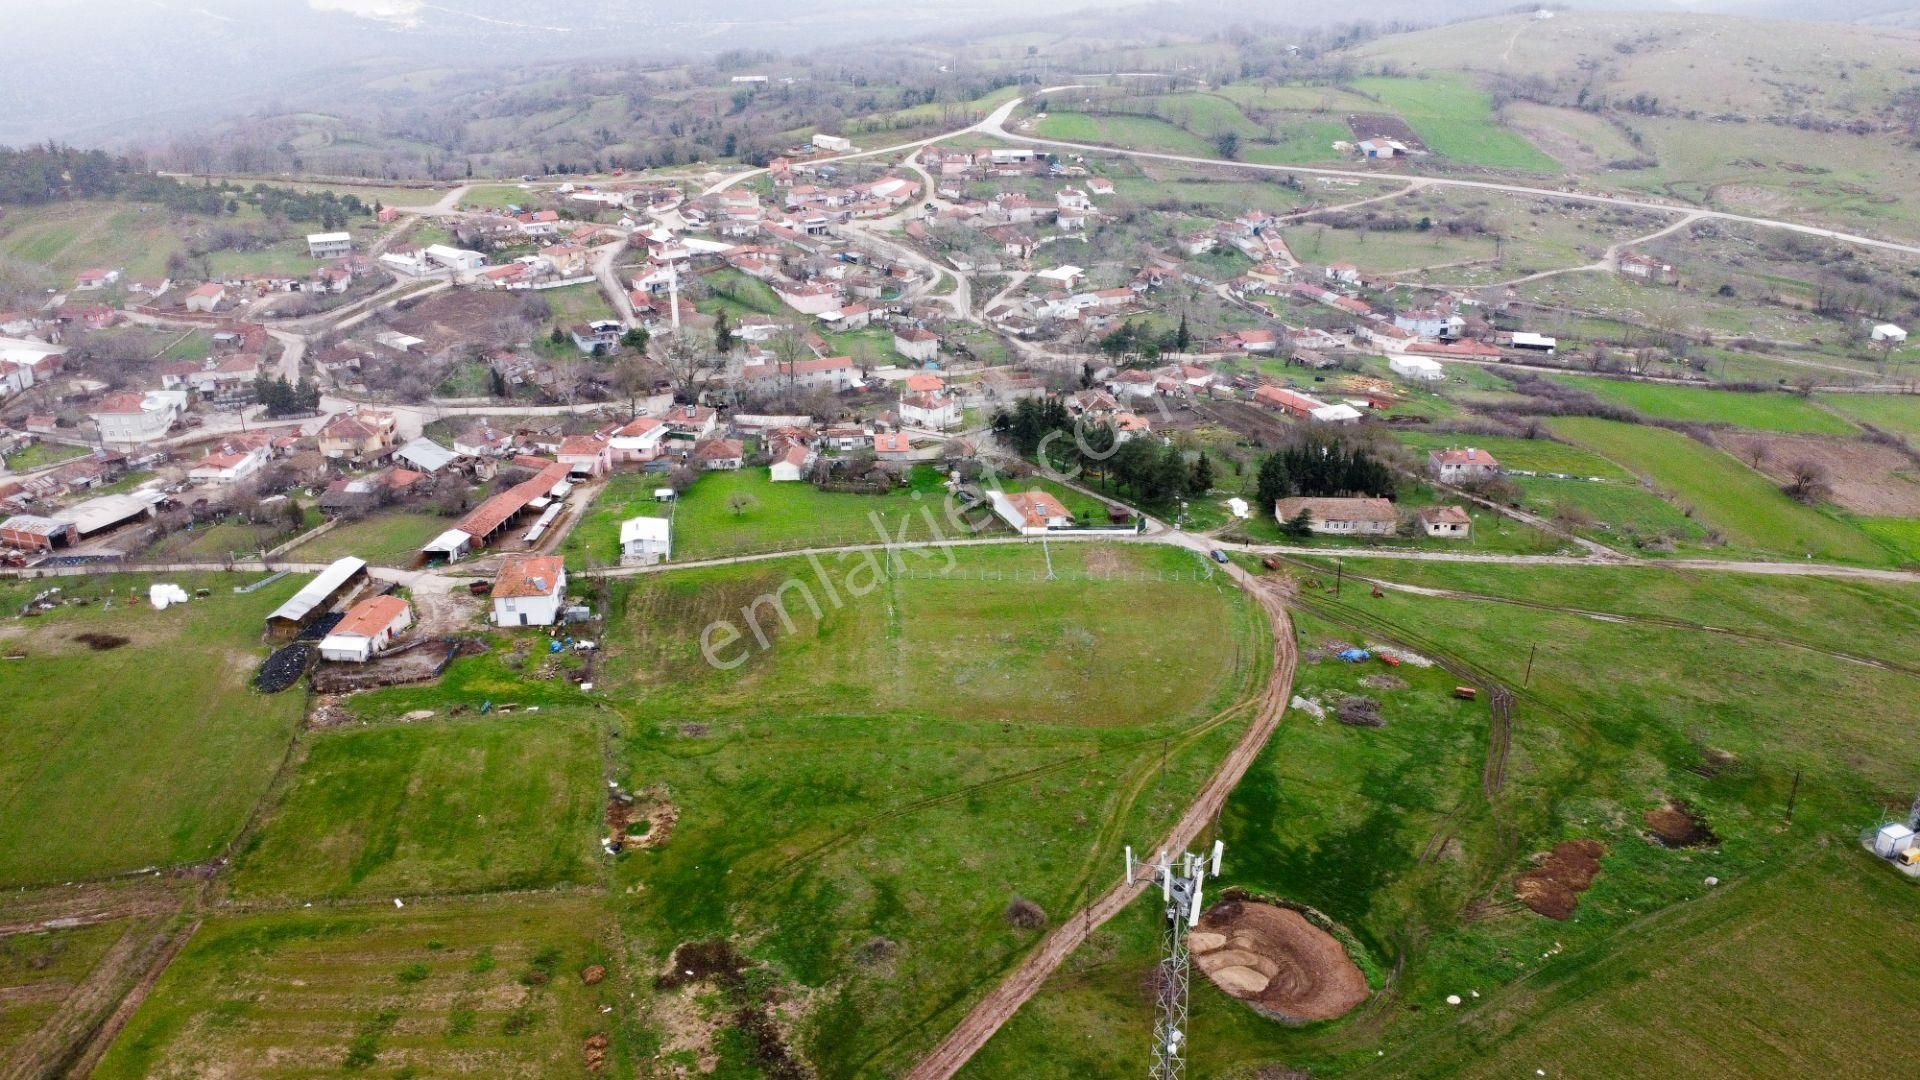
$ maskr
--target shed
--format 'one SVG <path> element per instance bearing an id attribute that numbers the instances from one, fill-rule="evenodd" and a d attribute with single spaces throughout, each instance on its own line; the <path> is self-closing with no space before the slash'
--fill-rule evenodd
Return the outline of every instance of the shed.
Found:
<path id="1" fill-rule="evenodd" d="M 457 455 L 452 451 L 422 436 L 411 441 L 395 452 L 395 456 L 420 471 L 429 474 L 435 474 L 456 459 Z"/>
<path id="2" fill-rule="evenodd" d="M 292 638 L 316 618 L 330 610 L 334 604 L 370 579 L 367 562 L 358 558 L 346 557 L 334 562 L 267 617 L 266 624 L 270 636 L 280 639 Z"/>
<path id="3" fill-rule="evenodd" d="M 647 565 L 671 558 L 670 519 L 647 516 L 641 516 L 625 520 L 621 525 L 620 540 L 622 558 Z"/>
<path id="4" fill-rule="evenodd" d="M 391 595 L 369 597 L 353 606 L 320 644 L 320 652 L 323 659 L 346 662 L 366 662 L 374 654 L 387 646 L 394 635 L 407 628 L 412 622 L 411 612 L 405 600 Z"/>
<path id="5" fill-rule="evenodd" d="M 0 546 L 16 548 L 25 551 L 48 550 L 71 545 L 77 539 L 77 531 L 72 523 L 39 516 L 22 514 L 9 517 L 0 523 Z"/>

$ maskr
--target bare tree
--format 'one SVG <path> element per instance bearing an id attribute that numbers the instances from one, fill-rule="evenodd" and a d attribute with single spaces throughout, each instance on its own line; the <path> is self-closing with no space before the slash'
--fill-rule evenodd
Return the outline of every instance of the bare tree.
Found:
<path id="1" fill-rule="evenodd" d="M 1783 488 L 1784 493 L 1800 502 L 1810 504 L 1818 501 L 1828 492 L 1828 471 L 1823 464 L 1811 459 L 1798 459 L 1788 466 L 1788 482 Z"/>
<path id="2" fill-rule="evenodd" d="M 676 394 L 687 401 L 697 401 L 699 393 L 724 373 L 726 363 L 693 334 L 682 331 L 656 337 L 655 358 L 666 372 Z"/>

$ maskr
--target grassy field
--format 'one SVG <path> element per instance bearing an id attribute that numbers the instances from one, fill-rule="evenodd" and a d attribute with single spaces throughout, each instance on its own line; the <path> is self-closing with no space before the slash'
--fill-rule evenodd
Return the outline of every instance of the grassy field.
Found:
<path id="1" fill-rule="evenodd" d="M 509 206 L 528 207 L 537 201 L 538 197 L 536 193 L 517 184 L 474 185 L 461 199 L 463 204 L 482 208 L 503 209 Z"/>
<path id="2" fill-rule="evenodd" d="M 1821 405 L 1843 414 L 1855 420 L 1902 436 L 1910 440 L 1920 440 L 1920 396 L 1907 395 L 1823 394 L 1814 399 Z"/>
<path id="3" fill-rule="evenodd" d="M 772 562 L 637 578 L 627 587 L 607 677 L 613 699 L 631 702 L 624 756 L 630 787 L 653 785 L 680 810 L 670 843 L 622 858 L 619 878 L 638 887 L 623 928 L 656 955 L 681 940 L 751 932 L 749 951 L 816 1005 L 799 1024 L 799 1040 L 821 1076 L 894 1075 L 935 1039 L 969 1001 L 1039 936 L 1004 920 L 1007 902 L 1022 895 L 1058 917 L 1128 838 L 1157 834 L 1240 727 L 1222 707 L 1249 690 L 1264 661 L 1254 614 L 1236 590 L 1218 588 L 1197 556 L 1168 549 L 1061 544 L 1052 551 L 1053 583 L 1039 550 L 1017 545 L 960 549 L 950 574 L 907 554 L 906 569 L 882 576 L 834 558 L 822 561 L 842 603 L 835 606 L 806 562 Z M 783 596 L 796 620 L 792 635 L 766 614 L 771 647 L 761 651 L 748 630 L 745 662 L 723 671 L 702 660 L 699 639 L 719 619 L 744 624 L 740 608 L 790 580 L 806 582 L 824 608 L 817 620 L 794 585 Z M 1121 607 L 1154 611 L 1153 621 L 1117 618 Z"/>
<path id="4" fill-rule="evenodd" d="M 1285 240 L 1298 258 L 1311 263 L 1349 262 L 1367 272 L 1392 273 L 1469 261 L 1495 259 L 1497 241 L 1491 236 L 1455 235 L 1439 230 L 1372 231 L 1336 228 L 1311 223 L 1285 228 Z"/>
<path id="5" fill-rule="evenodd" d="M 804 482 L 771 482 L 764 466 L 705 474 L 682 495 L 672 511 L 675 561 L 853 543 L 875 543 L 882 539 L 870 515 L 877 514 L 891 537 L 898 538 L 905 527 L 907 540 L 935 538 L 922 509 L 931 514 L 942 535 L 954 535 L 944 512 L 945 492 L 936 469 L 916 467 L 911 484 L 884 496 L 823 492 Z M 658 476 L 627 474 L 612 478 L 562 548 L 573 564 L 617 563 L 619 523 L 634 515 L 659 516 L 669 509 L 653 502 L 650 493 L 661 484 Z M 738 511 L 729 505 L 736 496 L 751 500 Z"/>
<path id="6" fill-rule="evenodd" d="M 585 965 L 616 963 L 599 934 L 605 920 L 596 899 L 556 897 L 468 903 L 307 910 L 211 918 L 169 967 L 95 1072 L 98 1078 L 231 1075 L 291 1077 L 361 1073 L 368 1075 L 560 1076 L 582 1074 L 582 1045 L 592 1032 L 615 1035 L 614 1063 L 624 1056 L 623 1028 L 599 1010 L 617 999 L 618 978 L 585 987 L 577 974 Z"/>
<path id="7" fill-rule="evenodd" d="M 16 884 L 84 878 L 148 866 L 195 862 L 217 855 L 267 788 L 302 711 L 302 695 L 257 696 L 247 684 L 264 651 L 257 643 L 264 617 L 303 583 L 294 577 L 241 597 L 230 588 L 249 579 L 219 575 L 180 575 L 167 578 L 190 590 L 203 584 L 214 591 L 205 599 L 159 613 L 145 604 L 145 579 L 110 577 L 66 580 L 63 585 L 72 596 L 119 595 L 111 611 L 98 604 L 0 624 L 0 646 L 27 656 L 5 666 L 7 724 L 0 725 L 0 797 L 11 810 L 0 821 L 0 883 Z M 84 633 L 126 637 L 129 643 L 100 652 L 75 639 Z M 126 604 L 127 588 L 137 585 L 142 603 Z M 109 807 L 138 807 L 138 813 L 122 815 Z"/>
<path id="8" fill-rule="evenodd" d="M 1516 477 L 1512 481 L 1520 491 L 1522 508 L 1565 525 L 1577 534 L 1616 547 L 1657 550 L 1667 545 L 1701 546 L 1706 538 L 1706 527 L 1636 481 L 1595 483 L 1584 479 L 1565 480 L 1542 477 Z"/>
<path id="9" fill-rule="evenodd" d="M 613 319 L 615 314 L 597 283 L 585 283 L 541 292 L 539 295 L 551 305 L 554 322 L 563 328 L 593 320 Z"/>
<path id="10" fill-rule="evenodd" d="M 600 810 L 599 725 L 577 716 L 544 712 L 507 718 L 442 721 L 324 733 L 313 738 L 295 778 L 239 860 L 231 885 L 234 896 L 308 899 L 542 888 L 595 881 L 593 827 Z"/>
<path id="11" fill-rule="evenodd" d="M 0 937 L 0 987 L 6 988 L 8 1005 L 0 1010 L 0 1054 L 5 1054 L 60 1012 L 65 1002 L 129 928 L 127 921 L 113 922 Z"/>
<path id="12" fill-rule="evenodd" d="M 294 548 L 288 556 L 306 562 L 329 562 L 347 556 L 358 557 L 376 565 L 411 566 L 422 546 L 455 524 L 456 519 L 429 513 L 388 510 L 374 513 L 358 521 L 341 523 L 325 534 Z"/>
<path id="13" fill-rule="evenodd" d="M 1183 129 L 1168 121 L 1148 116 L 1126 115 L 1102 115 L 1073 112 L 1053 111 L 1033 126 L 1034 133 L 1042 137 L 1081 143 L 1195 156 L 1216 157 L 1217 151 L 1210 140 Z"/>
<path id="14" fill-rule="evenodd" d="M 1568 376 L 1559 380 L 1613 404 L 1623 406 L 1650 418 L 1702 423 L 1722 424 L 1759 431 L 1845 435 L 1857 434 L 1857 429 L 1847 421 L 1806 398 L 1788 393 L 1751 393 L 1695 387 Z"/>
<path id="15" fill-rule="evenodd" d="M 61 443 L 38 442 L 7 455 L 4 461 L 8 470 L 15 472 L 27 472 L 73 459 L 88 453 L 88 448 Z"/>
<path id="16" fill-rule="evenodd" d="M 179 232 L 181 220 L 159 205 L 83 200 L 29 208 L 12 208 L 0 224 L 0 254 L 45 267 L 53 276 L 48 284 L 65 289 L 73 284 L 72 276 L 80 270 L 98 266 L 122 268 L 128 278 L 163 276 L 169 255 L 185 247 Z"/>
<path id="17" fill-rule="evenodd" d="M 1726 453 L 1665 429 L 1587 418 L 1563 418 L 1551 422 L 1554 434 L 1583 446 L 1648 479 L 1683 507 L 1689 507 L 1734 550 L 1794 558 L 1814 557 L 1859 563 L 1885 564 L 1890 554 L 1847 523 L 1788 499 L 1772 482 Z"/>
<path id="18" fill-rule="evenodd" d="M 1395 439 L 1418 457 L 1423 465 L 1429 451 L 1453 448 L 1474 447 L 1492 454 L 1505 469 L 1624 480 L 1631 475 L 1619 466 L 1587 450 L 1549 438 L 1525 438 L 1402 430 L 1394 433 Z"/>
<path id="19" fill-rule="evenodd" d="M 1521 137 L 1501 125 L 1493 114 L 1491 97 L 1458 74 L 1447 73 L 1414 78 L 1396 77 L 1370 77 L 1353 80 L 1354 89 L 1379 100 L 1385 111 L 1398 113 L 1435 154 L 1463 164 L 1539 172 L 1555 171 L 1555 162 Z"/>
<path id="20" fill-rule="evenodd" d="M 1355 693 L 1379 699 L 1384 728 L 1351 728 L 1294 711 L 1231 799 L 1222 820 L 1227 883 L 1311 905 L 1347 931 L 1351 953 L 1381 992 L 1348 1021 L 1287 1027 L 1262 1019 L 1197 978 L 1193 986 L 1191 1076 L 1248 1076 L 1278 1064 L 1320 1075 L 1605 1075 L 1821 1075 L 1849 1052 L 1863 992 L 1891 1000 L 1912 994 L 1912 967 L 1875 943 L 1912 886 L 1857 854 L 1853 834 L 1885 813 L 1917 756 L 1878 699 L 1910 692 L 1911 678 L 1822 654 L 1836 640 L 1891 656 L 1920 623 L 1913 587 L 1596 567 L 1544 574 L 1521 567 L 1348 559 L 1348 571 L 1424 585 L 1739 628 L 1782 640 L 1579 617 L 1511 604 L 1348 589 L 1340 599 L 1303 592 L 1296 618 L 1306 648 L 1295 693 L 1324 703 Z M 1123 1074 L 1152 1018 L 1142 985 L 1156 953 L 1151 905 L 1141 903 L 1098 933 L 967 1069 L 966 1077 L 1028 1076 L 1044 1080 Z M 1449 698 L 1455 673 L 1403 666 L 1381 685 L 1381 667 L 1314 658 L 1339 645 L 1385 638 L 1474 667 L 1471 680 L 1500 679 L 1518 693 L 1505 779 L 1490 795 L 1483 770 L 1490 739 L 1485 710 Z M 1514 907 L 1511 880 L 1533 852 L 1570 837 L 1598 838 L 1609 850 L 1573 921 L 1555 922 Z M 1640 835 L 1639 813 L 1668 797 L 1684 799 L 1709 820 L 1720 842 L 1691 852 L 1660 848 Z M 1791 829 L 1780 818 L 1797 769 L 1805 773 Z M 1850 909 L 1843 919 L 1818 915 L 1830 901 Z M 1836 980 L 1858 979 L 1865 989 L 1831 992 Z M 1756 1040 L 1744 1023 L 1788 1035 Z M 1700 673 L 1738 670 L 1739 679 L 1702 678 Z"/>

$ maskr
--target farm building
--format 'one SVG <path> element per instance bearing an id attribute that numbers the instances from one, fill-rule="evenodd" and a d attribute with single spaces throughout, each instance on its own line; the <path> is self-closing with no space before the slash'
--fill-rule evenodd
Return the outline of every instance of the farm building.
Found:
<path id="1" fill-rule="evenodd" d="M 1309 527 L 1313 533 L 1332 535 L 1384 536 L 1393 533 L 1398 521 L 1398 515 L 1392 503 L 1387 499 L 1370 497 L 1348 498 L 1296 498 L 1279 499 L 1275 508 L 1276 519 L 1285 523 L 1305 511 L 1309 516 Z"/>
<path id="2" fill-rule="evenodd" d="M 371 579 L 367 563 L 359 558 L 345 557 L 331 564 L 266 618 L 267 631 L 271 637 L 283 640 L 292 638 L 316 619 L 330 611 L 337 602 L 350 595 Z"/>
<path id="3" fill-rule="evenodd" d="M 1457 506 L 1446 505 L 1422 508 L 1416 516 L 1426 536 L 1450 539 L 1471 539 L 1472 519 L 1465 510 Z"/>
<path id="4" fill-rule="evenodd" d="M 9 547 L 25 551 L 49 551 L 72 544 L 78 538 L 75 526 L 70 522 L 24 514 L 9 517 L 0 523 L 0 547 Z"/>
<path id="5" fill-rule="evenodd" d="M 408 442 L 395 452 L 394 457 L 422 473 L 435 474 L 457 459 L 457 454 L 424 437 L 420 437 Z"/>
<path id="6" fill-rule="evenodd" d="M 792 482 L 804 479 L 815 462 L 816 456 L 812 449 L 801 443 L 795 442 L 776 455 L 770 464 L 769 482 Z"/>
<path id="7" fill-rule="evenodd" d="M 1426 382 L 1443 380 L 1445 376 L 1443 366 L 1436 361 L 1425 357 L 1405 355 L 1396 355 L 1389 358 L 1389 368 L 1393 373 L 1409 380 Z"/>
<path id="8" fill-rule="evenodd" d="M 320 653 L 324 659 L 345 662 L 365 662 L 388 645 L 394 636 L 412 624 L 412 616 L 406 601 L 396 596 L 385 595 L 367 598 L 354 605 L 320 644 Z"/>
<path id="9" fill-rule="evenodd" d="M 1677 282 L 1677 273 L 1672 265 L 1639 253 L 1627 253 L 1618 258 L 1617 271 L 1621 276 L 1658 284 L 1673 284 Z"/>
<path id="10" fill-rule="evenodd" d="M 1455 484 L 1479 482 L 1495 479 L 1501 474 L 1501 467 L 1498 460 L 1484 450 L 1470 448 L 1435 450 L 1429 452 L 1429 472 L 1443 483 Z"/>
<path id="11" fill-rule="evenodd" d="M 1549 356 L 1555 355 L 1557 348 L 1557 338 L 1526 332 L 1516 332 L 1511 335 L 1509 343 L 1511 348 L 1520 351 L 1542 353 Z"/>
<path id="12" fill-rule="evenodd" d="M 557 622 L 565 594 L 566 576 L 563 560 L 555 556 L 520 556 L 507 559 L 496 577 L 491 595 L 496 626 L 552 625 Z"/>
<path id="13" fill-rule="evenodd" d="M 347 232 L 329 232 L 325 233 L 308 234 L 306 238 L 309 248 L 310 256 L 317 259 L 328 259 L 351 255 L 353 243 L 351 234 Z"/>
<path id="14" fill-rule="evenodd" d="M 622 523 L 620 537 L 622 560 L 646 565 L 669 559 L 671 553 L 670 520 L 665 518 L 643 516 L 629 519 Z"/>
<path id="15" fill-rule="evenodd" d="M 567 478 L 567 466 L 557 463 L 545 464 L 538 475 L 503 492 L 493 495 L 467 514 L 457 525 L 423 546 L 422 553 L 428 560 L 456 561 L 474 549 L 483 547 L 502 532 L 509 523 L 529 508 L 545 510 L 550 503 L 553 492 Z"/>
<path id="16" fill-rule="evenodd" d="M 1883 323 L 1873 327 L 1870 334 L 1872 342 L 1879 344 L 1903 345 L 1908 337 L 1907 331 L 1899 326 L 1891 323 Z"/>
<path id="17" fill-rule="evenodd" d="M 126 494 L 109 494 L 76 504 L 58 512 L 56 519 L 72 523 L 79 537 L 86 538 L 153 515 L 155 498 Z"/>

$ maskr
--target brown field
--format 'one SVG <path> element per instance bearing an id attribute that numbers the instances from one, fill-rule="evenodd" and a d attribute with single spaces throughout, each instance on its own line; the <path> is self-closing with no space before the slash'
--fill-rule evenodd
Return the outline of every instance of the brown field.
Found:
<path id="1" fill-rule="evenodd" d="M 1769 476 L 1785 482 L 1796 463 L 1809 460 L 1823 467 L 1827 473 L 1828 501 L 1845 510 L 1874 517 L 1920 517 L 1920 464 L 1895 448 L 1865 441 L 1805 435 L 1742 433 L 1717 436 L 1730 452 L 1751 463 L 1757 450 L 1765 454 L 1757 466 Z"/>
<path id="2" fill-rule="evenodd" d="M 1355 140 L 1360 141 L 1376 137 L 1399 141 L 1412 150 L 1427 150 L 1426 145 L 1407 123 L 1398 116 L 1390 114 L 1359 113 L 1347 116 L 1347 124 Z"/>
<path id="3" fill-rule="evenodd" d="M 522 298 L 519 294 L 462 289 L 441 291 L 409 309 L 397 312 L 391 323 L 396 330 L 424 339 L 426 352 L 434 353 L 459 344 L 507 344 L 511 335 L 496 331 L 494 327 L 512 322 Z"/>

